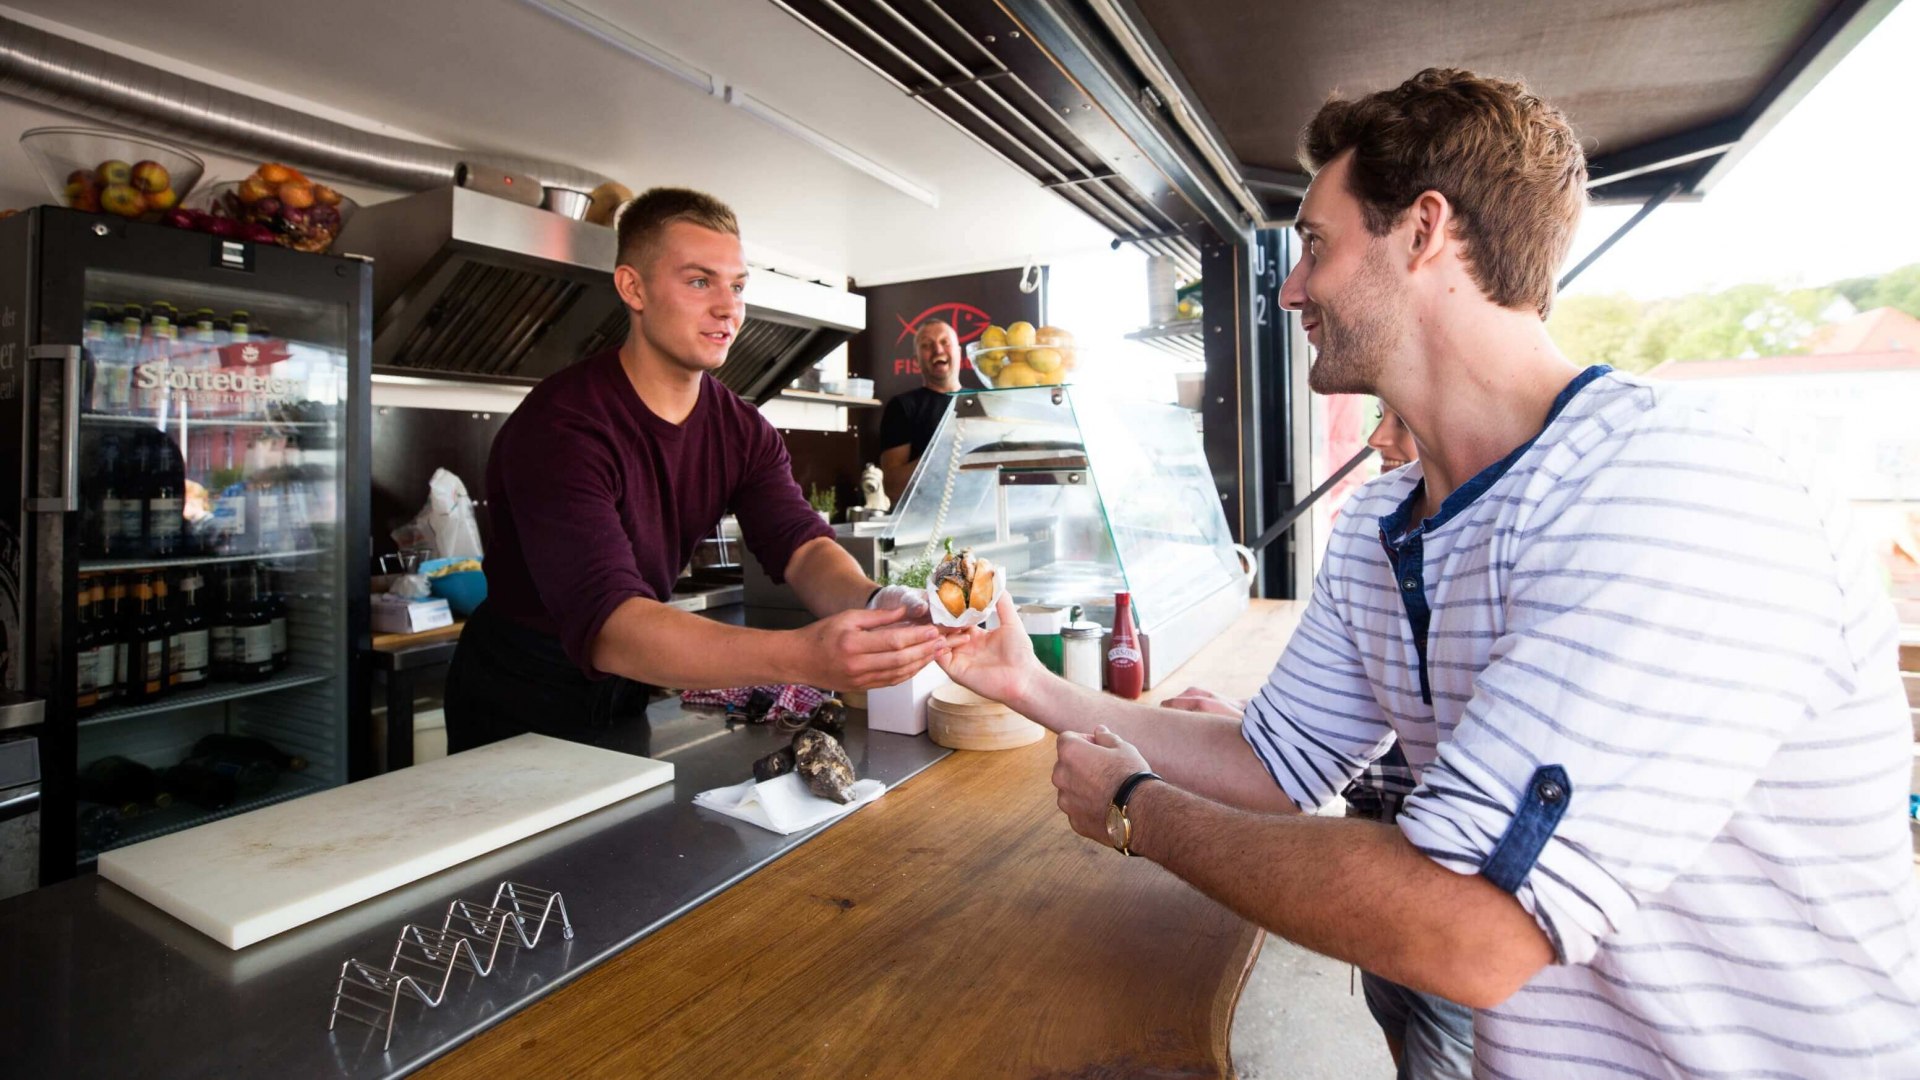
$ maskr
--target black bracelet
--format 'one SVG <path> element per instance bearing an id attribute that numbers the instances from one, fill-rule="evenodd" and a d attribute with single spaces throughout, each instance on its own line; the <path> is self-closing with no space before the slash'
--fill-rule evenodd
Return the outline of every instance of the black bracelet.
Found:
<path id="1" fill-rule="evenodd" d="M 864 607 L 870 610 L 874 601 L 886 586 L 877 586 L 869 595 L 865 603 Z"/>

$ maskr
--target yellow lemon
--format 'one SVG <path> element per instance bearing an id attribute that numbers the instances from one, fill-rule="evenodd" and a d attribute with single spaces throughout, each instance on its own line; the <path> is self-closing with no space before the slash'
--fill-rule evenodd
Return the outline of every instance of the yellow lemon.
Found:
<path id="1" fill-rule="evenodd" d="M 982 331 L 978 343 L 984 348 L 997 348 L 1004 347 L 1007 343 L 1007 331 L 996 325 L 990 325 Z"/>
<path id="2" fill-rule="evenodd" d="M 1032 324 L 1024 321 L 1012 323 L 1006 330 L 1006 344 L 1016 347 L 1029 347 L 1036 344 L 1036 331 Z"/>
<path id="3" fill-rule="evenodd" d="M 1062 354 L 1059 350 L 1052 348 L 1036 348 L 1027 351 L 1026 363 L 1035 370 L 1044 373 L 1051 373 L 1060 369 L 1064 361 Z"/>
<path id="4" fill-rule="evenodd" d="M 1006 366 L 1009 361 L 1006 352 L 999 350 L 983 350 L 974 357 L 975 365 L 990 379 Z"/>
<path id="5" fill-rule="evenodd" d="M 1061 328 L 1052 326 L 1043 326 L 1036 331 L 1036 343 L 1043 346 L 1065 347 L 1070 346 L 1074 343 L 1073 334 Z"/>
<path id="6" fill-rule="evenodd" d="M 1032 368 L 1022 363 L 1012 363 L 1003 368 L 994 381 L 994 385 L 999 388 L 1018 387 L 1029 387 L 1042 384 L 1042 376 Z"/>

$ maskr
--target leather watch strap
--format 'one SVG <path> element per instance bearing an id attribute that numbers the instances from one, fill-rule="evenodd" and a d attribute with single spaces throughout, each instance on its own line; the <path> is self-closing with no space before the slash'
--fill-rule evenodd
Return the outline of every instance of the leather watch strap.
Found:
<path id="1" fill-rule="evenodd" d="M 1112 805 L 1116 808 L 1124 811 L 1127 803 L 1134 789 L 1141 783 L 1147 780 L 1159 780 L 1164 779 L 1152 771 L 1142 771 L 1132 775 L 1120 785 L 1112 799 Z"/>

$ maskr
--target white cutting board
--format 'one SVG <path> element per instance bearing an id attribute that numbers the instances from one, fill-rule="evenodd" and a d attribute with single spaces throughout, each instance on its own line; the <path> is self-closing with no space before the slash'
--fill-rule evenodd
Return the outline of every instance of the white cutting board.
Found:
<path id="1" fill-rule="evenodd" d="M 104 853 L 97 872 L 232 949 L 239 949 L 674 779 L 672 764 L 528 733 L 487 746 Z"/>

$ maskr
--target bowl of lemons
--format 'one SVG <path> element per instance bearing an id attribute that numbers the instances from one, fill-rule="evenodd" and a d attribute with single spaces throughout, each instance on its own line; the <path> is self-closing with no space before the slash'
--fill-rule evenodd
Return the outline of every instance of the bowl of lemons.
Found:
<path id="1" fill-rule="evenodd" d="M 971 363 L 988 385 L 997 389 L 1063 384 L 1070 381 L 1076 364 L 1076 349 L 1073 334 L 1061 328 L 1052 326 L 1036 327 L 1024 320 L 1003 328 L 996 325 L 987 326 L 977 341 L 967 346 L 966 352 Z"/>

